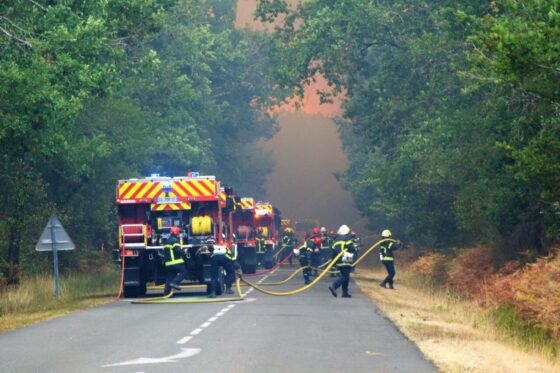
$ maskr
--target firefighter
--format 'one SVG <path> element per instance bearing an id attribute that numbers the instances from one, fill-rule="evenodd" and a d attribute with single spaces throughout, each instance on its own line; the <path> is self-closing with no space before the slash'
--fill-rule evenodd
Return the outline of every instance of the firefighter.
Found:
<path id="1" fill-rule="evenodd" d="M 292 261 L 292 253 L 294 246 L 296 243 L 296 238 L 291 227 L 287 227 L 284 231 L 284 233 L 282 237 L 282 249 L 281 247 L 282 255 L 282 261 L 287 255 L 291 256 L 289 258 L 289 263 L 290 267 L 293 266 Z"/>
<path id="2" fill-rule="evenodd" d="M 313 249 L 311 253 L 310 260 L 310 264 L 312 268 L 312 275 L 314 276 L 318 276 L 318 272 L 317 268 L 321 265 L 321 255 L 320 248 L 322 240 L 320 235 L 315 235 L 313 238 Z"/>
<path id="3" fill-rule="evenodd" d="M 350 233 L 350 237 L 354 244 L 355 249 L 354 260 L 355 261 L 359 258 L 360 252 L 360 247 L 361 249 L 360 243 L 361 241 L 354 230 L 351 230 Z M 355 271 L 355 267 L 353 266 L 351 271 L 352 271 L 353 274 Z"/>
<path id="4" fill-rule="evenodd" d="M 334 243 L 334 238 L 336 237 L 336 233 L 332 230 L 328 232 L 328 237 L 330 244 L 330 254 L 329 258 L 332 260 L 333 256 L 334 257 L 332 249 L 333 241 Z M 336 277 L 339 275 L 331 272 L 330 277 Z M 331 268 L 331 270 L 335 270 L 337 268 Z"/>
<path id="5" fill-rule="evenodd" d="M 321 230 L 321 241 L 320 245 L 321 255 L 321 262 L 324 263 L 332 257 L 331 248 L 332 250 L 332 242 L 331 238 L 327 233 L 326 227 L 322 227 Z"/>
<path id="6" fill-rule="evenodd" d="M 229 245 L 226 244 L 218 246 L 215 245 L 213 240 L 209 240 L 205 246 L 210 254 L 211 270 L 211 280 L 208 298 L 215 298 L 218 287 L 218 279 L 220 272 L 220 266 L 225 270 L 225 294 L 235 294 L 231 288 L 235 277 L 235 268 L 234 263 L 235 259 L 232 254 Z"/>
<path id="7" fill-rule="evenodd" d="M 177 226 L 173 226 L 170 230 L 170 234 L 164 243 L 163 250 L 164 248 L 164 257 L 166 272 L 166 280 L 164 294 L 167 295 L 171 292 L 171 288 L 177 290 L 181 290 L 179 283 L 187 277 L 187 273 L 182 249 L 178 237 L 181 229 Z"/>
<path id="8" fill-rule="evenodd" d="M 388 274 L 385 278 L 379 285 L 384 288 L 394 289 L 393 281 L 394 275 L 395 277 L 394 257 L 393 251 L 398 250 L 401 246 L 401 242 L 397 240 L 398 241 L 389 241 L 383 242 L 380 246 L 380 259 L 386 269 Z M 382 230 L 381 236 L 384 238 L 391 238 L 393 233 L 388 229 Z"/>
<path id="9" fill-rule="evenodd" d="M 311 279 L 311 269 L 309 266 L 310 262 L 311 254 L 314 248 L 314 244 L 311 236 L 307 233 L 305 237 L 304 243 L 298 248 L 294 250 L 294 254 L 299 258 L 300 264 L 303 268 L 303 277 L 306 285 L 311 282 L 310 277 Z"/>
<path id="10" fill-rule="evenodd" d="M 258 227 L 257 230 L 256 244 L 257 254 L 257 266 L 261 265 L 266 248 L 265 243 L 265 238 L 262 227 Z"/>
<path id="11" fill-rule="evenodd" d="M 340 273 L 340 277 L 330 286 L 328 288 L 333 297 L 337 297 L 337 289 L 342 286 L 342 298 L 352 298 L 348 290 L 349 283 L 355 249 L 354 244 L 349 235 L 351 229 L 346 225 L 341 225 L 333 242 L 333 257 L 337 256 L 339 253 L 343 252 L 342 256 L 336 261 L 336 266 Z"/>

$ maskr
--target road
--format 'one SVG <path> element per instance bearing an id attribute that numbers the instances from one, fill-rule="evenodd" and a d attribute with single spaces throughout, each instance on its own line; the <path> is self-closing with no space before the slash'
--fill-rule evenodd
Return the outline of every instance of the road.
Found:
<path id="1" fill-rule="evenodd" d="M 272 297 L 244 287 L 245 300 L 236 302 L 193 304 L 134 304 L 124 299 L 110 305 L 72 314 L 36 325 L 0 335 L 1 372 L 268 372 L 436 372 L 437 370 L 420 352 L 352 283 L 350 289 L 353 294 L 351 299 L 333 298 L 326 287 L 333 280 L 326 278 L 307 291 L 289 297 Z M 281 269 L 267 276 L 253 277 L 253 280 L 277 281 L 287 277 L 289 269 Z M 286 291 L 302 286 L 304 281 L 298 276 L 288 284 L 273 287 L 275 291 Z"/>

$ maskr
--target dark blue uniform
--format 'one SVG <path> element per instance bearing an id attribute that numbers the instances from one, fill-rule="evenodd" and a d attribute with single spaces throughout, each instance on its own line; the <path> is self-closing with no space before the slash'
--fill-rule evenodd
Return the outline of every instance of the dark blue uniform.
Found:
<path id="1" fill-rule="evenodd" d="M 401 246 L 396 242 L 388 241 L 380 244 L 380 258 L 387 271 L 388 274 L 385 278 L 380 284 L 380 286 L 385 287 L 389 287 L 390 289 L 394 289 L 393 283 L 393 279 L 396 273 L 394 265 L 394 256 L 393 251 L 398 250 Z"/>
<path id="2" fill-rule="evenodd" d="M 166 280 L 164 292 L 165 295 L 169 294 L 172 288 L 180 290 L 179 283 L 187 277 L 187 273 L 182 251 L 181 246 L 177 237 L 171 234 L 164 243 L 164 258 L 166 270 Z"/>
<path id="3" fill-rule="evenodd" d="M 311 268 L 309 267 L 310 263 L 311 255 L 314 248 L 314 244 L 312 239 L 307 239 L 303 245 L 299 247 L 299 260 L 302 267 L 304 267 L 303 271 L 303 275 L 305 284 L 309 284 L 311 275 Z"/>
<path id="4" fill-rule="evenodd" d="M 335 265 L 340 272 L 340 276 L 329 288 L 333 296 L 337 297 L 336 290 L 341 286 L 343 292 L 342 297 L 350 298 L 351 296 L 348 291 L 350 277 L 350 273 L 352 269 L 352 259 L 345 259 L 342 257 L 337 260 Z M 336 235 L 332 248 L 333 250 L 333 258 L 337 256 L 341 251 L 346 250 L 345 252 L 354 255 L 355 251 L 355 247 L 353 242 L 349 235 Z"/>
<path id="5" fill-rule="evenodd" d="M 226 294 L 233 294 L 233 291 L 231 289 L 235 276 L 234 258 L 232 256 L 228 247 L 225 253 L 217 253 L 213 245 L 208 245 L 208 248 L 211 253 L 211 275 L 210 292 L 209 296 L 214 298 L 218 290 L 218 281 L 219 271 L 220 267 L 223 267 L 226 273 L 225 276 L 225 280 Z"/>

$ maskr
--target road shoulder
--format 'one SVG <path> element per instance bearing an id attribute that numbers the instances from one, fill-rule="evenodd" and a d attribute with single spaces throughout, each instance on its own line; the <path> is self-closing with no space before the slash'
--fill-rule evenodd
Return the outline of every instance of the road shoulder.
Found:
<path id="1" fill-rule="evenodd" d="M 480 371 L 492 373 L 515 372 L 545 372 L 558 371 L 559 367 L 534 354 L 523 351 L 500 340 L 500 336 L 490 327 L 484 326 L 480 319 L 481 310 L 475 309 L 474 305 L 463 301 L 446 299 L 436 294 L 409 286 L 397 280 L 395 284 L 396 290 L 383 289 L 378 285 L 384 276 L 383 271 L 359 268 L 353 278 L 363 293 L 374 302 L 401 331 L 418 346 L 421 351 L 443 372 L 465 372 Z"/>

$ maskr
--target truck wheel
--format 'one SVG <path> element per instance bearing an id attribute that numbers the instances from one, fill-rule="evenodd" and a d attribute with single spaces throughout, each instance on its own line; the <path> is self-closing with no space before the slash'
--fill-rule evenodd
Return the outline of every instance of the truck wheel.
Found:
<path id="1" fill-rule="evenodd" d="M 225 271 L 223 267 L 220 267 L 218 276 L 218 280 L 216 292 L 216 295 L 221 295 L 224 293 L 225 287 Z"/>
<path id="2" fill-rule="evenodd" d="M 242 268 L 243 275 L 244 274 L 252 274 L 256 273 L 256 265 L 252 264 L 250 265 L 244 265 Z"/>

